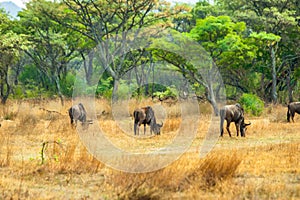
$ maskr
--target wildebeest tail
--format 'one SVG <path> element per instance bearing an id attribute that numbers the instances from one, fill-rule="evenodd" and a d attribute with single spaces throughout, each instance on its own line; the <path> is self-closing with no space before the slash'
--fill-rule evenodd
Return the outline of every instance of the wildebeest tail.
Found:
<path id="1" fill-rule="evenodd" d="M 134 119 L 134 133 L 136 136 L 137 130 L 137 128 L 139 120 L 139 115 L 138 117 L 139 113 L 138 111 L 134 111 L 133 115 Z"/>
<path id="2" fill-rule="evenodd" d="M 69 112 L 69 115 L 71 122 L 72 125 L 74 121 L 73 120 L 73 109 L 71 107 L 68 112 Z"/>
<path id="3" fill-rule="evenodd" d="M 134 119 L 135 124 L 136 123 L 139 121 L 139 115 L 138 117 L 139 113 L 138 111 L 134 111 L 133 115 Z"/>
<path id="4" fill-rule="evenodd" d="M 290 105 L 288 105 L 287 116 L 287 121 L 290 122 Z"/>

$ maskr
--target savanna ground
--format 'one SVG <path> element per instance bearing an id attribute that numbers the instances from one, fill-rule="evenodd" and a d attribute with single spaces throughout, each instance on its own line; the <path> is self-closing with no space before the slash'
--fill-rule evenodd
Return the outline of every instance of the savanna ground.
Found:
<path id="1" fill-rule="evenodd" d="M 300 199 L 300 116 L 295 116 L 295 123 L 286 123 L 286 107 L 279 105 L 266 107 L 262 117 L 246 116 L 246 122 L 251 121 L 252 125 L 248 128 L 245 139 L 234 135 L 230 139 L 226 131 L 224 137 L 219 139 L 212 151 L 202 158 L 199 157 L 199 149 L 210 125 L 211 113 L 210 106 L 206 104 L 199 105 L 201 113 L 196 135 L 189 149 L 178 159 L 162 169 L 147 173 L 128 173 L 119 171 L 109 167 L 96 159 L 89 153 L 78 135 L 76 129 L 71 127 L 67 111 L 73 102 L 67 101 L 63 107 L 59 101 L 51 100 L 35 101 L 12 101 L 1 107 L 1 115 L 4 119 L 0 128 L 0 199 L 167 199 Z M 146 136 L 132 137 L 122 131 L 113 118 L 108 101 L 97 100 L 95 108 L 97 116 L 97 121 L 89 127 L 89 131 L 100 124 L 107 137 L 120 148 L 132 151 L 141 151 L 166 145 L 173 139 L 176 132 L 181 125 L 182 117 L 177 105 L 159 105 L 155 108 L 164 110 L 163 112 L 157 111 L 159 124 L 160 112 L 165 119 L 161 135 L 149 137 L 149 131 Z M 149 100 L 141 102 L 131 102 L 128 110 L 133 111 L 134 107 L 152 104 Z M 128 128 L 133 128 L 132 119 L 128 115 Z M 232 123 L 231 130 L 235 134 L 235 128 Z M 189 125 L 183 129 L 189 132 Z"/>

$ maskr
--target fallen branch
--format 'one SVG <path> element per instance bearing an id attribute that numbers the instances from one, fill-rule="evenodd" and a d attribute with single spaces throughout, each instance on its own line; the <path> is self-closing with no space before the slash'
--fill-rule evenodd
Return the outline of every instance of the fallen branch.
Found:
<path id="1" fill-rule="evenodd" d="M 50 110 L 43 108 L 40 107 L 39 109 L 47 112 L 51 114 L 53 113 L 61 115 L 64 115 L 60 113 L 60 112 L 52 110 Z"/>
<path id="2" fill-rule="evenodd" d="M 41 156 L 41 164 L 44 164 L 45 157 L 44 156 L 45 151 L 48 144 L 57 144 L 60 148 L 64 150 L 63 147 L 62 143 L 57 141 L 46 141 L 42 143 Z"/>

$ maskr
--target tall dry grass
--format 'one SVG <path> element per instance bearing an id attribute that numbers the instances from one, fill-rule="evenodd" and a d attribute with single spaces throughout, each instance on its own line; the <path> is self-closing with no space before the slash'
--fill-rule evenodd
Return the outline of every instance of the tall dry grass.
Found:
<path id="1" fill-rule="evenodd" d="M 123 172 L 113 172 L 107 181 L 115 189 L 118 199 L 161 199 L 163 194 L 169 194 L 181 192 L 186 195 L 185 193 L 193 192 L 197 194 L 200 191 L 206 191 L 211 189 L 225 180 L 233 179 L 238 167 L 242 160 L 241 156 L 236 153 L 229 155 L 222 152 L 214 152 L 204 159 L 200 159 L 195 157 L 183 158 L 177 161 L 165 168 L 155 172 L 139 174 L 131 174 Z"/>
<path id="2" fill-rule="evenodd" d="M 262 117 L 256 118 L 249 116 L 245 118 L 253 123 L 246 132 L 246 138 L 235 137 L 230 138 L 225 134 L 223 138 L 219 140 L 214 149 L 205 158 L 200 158 L 197 151 L 203 140 L 209 125 L 210 113 L 207 105 L 200 105 L 201 114 L 196 138 L 189 151 L 172 163 L 164 168 L 154 172 L 134 174 L 118 171 L 106 166 L 91 155 L 81 141 L 75 129 L 70 126 L 67 110 L 71 105 L 71 101 L 67 101 L 63 107 L 58 100 L 41 102 L 11 102 L 5 107 L 0 107 L 1 116 L 7 116 L 8 120 L 4 120 L 0 129 L 0 199 L 31 199 L 37 197 L 41 199 L 217 199 L 295 199 L 300 198 L 300 144 L 298 131 L 300 127 L 300 122 L 292 123 L 285 123 L 286 108 L 281 106 L 267 108 Z M 128 119 L 128 123 L 132 123 L 131 113 L 135 107 L 150 105 L 162 110 L 158 118 L 165 118 L 164 128 L 161 136 L 150 137 L 141 139 L 130 136 L 132 129 L 132 124 L 128 125 L 129 134 L 114 121 L 110 102 L 103 100 L 97 100 L 95 109 L 97 121 L 105 131 L 108 137 L 120 147 L 141 151 L 150 147 L 158 148 L 172 141 L 181 123 L 179 105 L 157 105 L 149 100 L 139 101 L 131 100 L 124 115 Z M 45 144 L 43 153 L 44 161 L 42 165 L 42 154 L 43 144 Z M 125 105 L 119 104 L 116 108 L 121 108 Z M 131 140 L 122 140 L 129 136 Z M 236 129 L 232 126 L 232 131 Z"/>

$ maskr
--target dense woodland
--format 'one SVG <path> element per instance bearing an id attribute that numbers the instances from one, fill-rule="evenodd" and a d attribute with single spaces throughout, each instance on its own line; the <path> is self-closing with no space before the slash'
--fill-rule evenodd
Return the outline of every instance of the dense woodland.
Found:
<path id="1" fill-rule="evenodd" d="M 104 63 L 97 62 L 97 48 L 101 47 L 107 50 L 113 48 L 106 43 L 109 39 L 117 42 L 120 35 L 125 38 L 127 33 L 132 32 L 136 33 L 144 28 L 151 27 L 168 30 L 181 38 L 188 38 L 203 47 L 220 73 L 226 90 L 227 99 L 237 100 L 244 94 L 253 94 L 267 103 L 286 103 L 300 99 L 300 84 L 298 80 L 300 73 L 300 1 L 296 0 L 216 0 L 211 4 L 204 0 L 193 5 L 183 4 L 173 4 L 160 0 L 93 0 L 89 1 L 73 0 L 52 1 L 38 0 L 31 0 L 18 15 L 18 19 L 13 19 L 2 10 L 0 16 L 0 95 L 3 105 L 9 99 L 43 98 L 58 97 L 62 100 L 72 96 L 76 74 L 79 70 L 83 70 L 85 83 L 92 88 L 96 80 L 96 88 L 91 89 L 98 97 L 111 98 L 117 89 L 127 92 L 129 83 L 121 79 L 130 70 L 133 81 L 129 84 L 141 85 L 136 92 L 132 92 L 132 97 L 142 96 L 151 97 L 159 93 L 167 96 L 184 97 L 191 91 L 180 91 L 184 86 L 174 88 L 170 85 L 155 85 L 151 80 L 163 78 L 153 72 L 158 68 L 173 73 L 181 73 L 183 78 L 188 81 L 198 98 L 206 100 L 214 105 L 214 98 L 219 98 L 217 90 L 210 90 L 209 84 L 199 75 L 198 66 L 179 56 L 156 45 L 125 52 L 121 56 L 105 55 L 112 61 Z M 102 71 L 101 77 L 92 76 L 98 71 Z M 174 44 L 162 43 L 170 48 Z M 164 63 L 164 67 L 152 63 Z"/>

